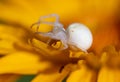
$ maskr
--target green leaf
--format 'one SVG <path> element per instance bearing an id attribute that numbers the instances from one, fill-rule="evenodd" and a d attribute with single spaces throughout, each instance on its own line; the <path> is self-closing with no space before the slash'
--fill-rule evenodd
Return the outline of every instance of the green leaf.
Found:
<path id="1" fill-rule="evenodd" d="M 16 82 L 29 82 L 36 76 L 34 75 L 24 75 L 20 77 Z"/>

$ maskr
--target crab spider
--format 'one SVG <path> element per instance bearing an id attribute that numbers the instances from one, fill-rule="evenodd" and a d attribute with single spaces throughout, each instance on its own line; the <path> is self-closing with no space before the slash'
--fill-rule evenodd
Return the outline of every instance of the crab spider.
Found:
<path id="1" fill-rule="evenodd" d="M 91 47 L 92 43 L 93 40 L 91 31 L 87 28 L 88 27 L 84 25 L 79 23 L 74 23 L 68 26 L 69 27 L 65 30 L 63 26 L 64 25 L 60 23 L 59 20 L 59 16 L 56 14 L 51 14 L 49 15 L 40 17 L 39 21 L 36 23 L 34 23 L 38 25 L 37 28 L 38 29 L 41 23 L 51 25 L 53 26 L 53 30 L 49 32 L 46 33 L 40 32 L 37 31 L 36 33 L 46 37 L 50 37 L 51 39 L 51 40 L 48 41 L 48 45 L 53 38 L 55 40 L 60 40 L 61 42 L 64 46 L 62 49 L 62 50 L 66 49 L 71 46 L 73 47 L 71 48 L 78 49 L 79 49 L 83 51 L 87 52 L 87 48 L 88 49 Z M 49 18 L 51 17 L 55 17 L 56 18 L 55 22 L 49 22 L 43 21 L 44 19 Z"/>

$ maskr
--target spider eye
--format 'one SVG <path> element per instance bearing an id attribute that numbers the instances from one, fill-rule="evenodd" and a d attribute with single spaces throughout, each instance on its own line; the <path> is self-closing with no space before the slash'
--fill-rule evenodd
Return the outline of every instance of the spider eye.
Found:
<path id="1" fill-rule="evenodd" d="M 78 23 L 74 23 L 72 24 L 67 28 L 68 40 L 69 45 L 71 45 L 75 46 L 80 49 L 84 51 L 85 51 L 91 47 L 93 40 L 92 34 L 89 28 L 86 26 L 82 24 Z"/>

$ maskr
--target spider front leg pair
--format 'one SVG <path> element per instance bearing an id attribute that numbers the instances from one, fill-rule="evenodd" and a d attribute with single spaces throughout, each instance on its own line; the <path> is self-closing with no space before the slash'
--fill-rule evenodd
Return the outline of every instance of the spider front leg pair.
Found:
<path id="1" fill-rule="evenodd" d="M 49 37 L 50 39 L 46 42 L 50 45 L 51 45 L 53 41 L 53 44 L 56 44 L 56 42 L 52 40 L 60 41 L 61 41 L 61 42 L 63 45 L 63 47 L 59 49 L 62 50 L 68 48 L 67 41 L 66 31 L 65 30 L 63 26 L 59 21 L 59 16 L 56 14 L 51 14 L 49 15 L 40 17 L 39 21 L 31 26 L 34 27 L 32 26 L 37 25 L 37 29 L 35 33 L 39 34 L 45 37 Z M 49 32 L 44 33 L 42 32 L 38 32 L 38 30 L 40 26 L 40 24 L 45 24 L 53 26 L 53 30 Z M 49 22 L 43 20 L 47 18 L 52 18 L 50 17 L 55 17 L 56 18 L 55 22 Z"/>

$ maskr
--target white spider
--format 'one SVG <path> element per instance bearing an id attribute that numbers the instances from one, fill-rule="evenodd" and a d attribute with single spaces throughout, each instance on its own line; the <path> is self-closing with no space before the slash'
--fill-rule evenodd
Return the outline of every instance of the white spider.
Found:
<path id="1" fill-rule="evenodd" d="M 38 32 L 35 32 L 46 37 L 50 37 L 52 39 L 56 40 L 60 40 L 64 46 L 62 49 L 62 50 L 65 49 L 66 49 L 70 46 L 72 46 L 72 48 L 76 48 L 81 50 L 87 52 L 87 48 L 88 49 L 91 47 L 93 39 L 92 37 L 92 33 L 90 31 L 85 25 L 78 23 L 74 23 L 72 24 L 65 30 L 63 26 L 59 21 L 59 16 L 56 14 L 51 14 L 49 15 L 40 17 L 39 21 L 36 23 L 34 23 L 38 25 L 37 27 L 37 31 L 41 23 L 51 25 L 53 26 L 53 30 L 49 32 L 45 33 L 36 31 Z M 55 17 L 56 19 L 56 21 L 54 22 L 49 22 L 43 21 L 44 19 L 49 18 L 51 17 Z M 49 40 L 48 42 L 49 44 L 51 40 Z"/>

